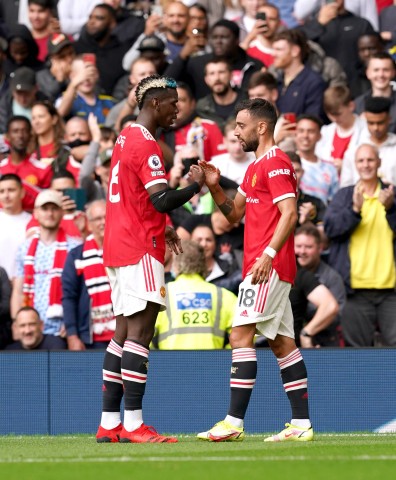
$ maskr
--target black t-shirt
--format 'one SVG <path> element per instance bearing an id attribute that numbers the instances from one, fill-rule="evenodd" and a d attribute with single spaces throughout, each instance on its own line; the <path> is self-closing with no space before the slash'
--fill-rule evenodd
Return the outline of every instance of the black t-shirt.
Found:
<path id="1" fill-rule="evenodd" d="M 24 349 L 20 341 L 15 342 L 7 346 L 4 350 L 21 350 L 25 351 L 42 350 L 63 350 L 67 348 L 65 340 L 57 336 L 49 335 L 44 335 L 41 343 L 35 348 L 31 350 L 27 349 Z"/>
<path id="2" fill-rule="evenodd" d="M 307 311 L 308 301 L 307 297 L 314 289 L 320 285 L 320 284 L 314 273 L 299 266 L 298 268 L 294 284 L 289 295 L 294 318 L 294 326 L 296 342 L 299 345 L 299 340 L 300 332 L 307 321 Z"/>

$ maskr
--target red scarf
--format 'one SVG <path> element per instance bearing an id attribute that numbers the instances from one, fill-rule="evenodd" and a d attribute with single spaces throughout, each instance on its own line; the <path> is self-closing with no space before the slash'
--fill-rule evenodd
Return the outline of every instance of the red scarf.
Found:
<path id="1" fill-rule="evenodd" d="M 49 273 L 50 277 L 50 283 L 49 300 L 47 314 L 47 318 L 63 317 L 63 310 L 61 302 L 62 296 L 62 289 L 61 276 L 68 252 L 67 249 L 66 235 L 63 229 L 59 228 L 56 239 L 56 248 L 54 258 L 53 266 Z M 23 299 L 24 306 L 30 306 L 34 307 L 34 295 L 35 257 L 40 237 L 39 232 L 33 236 L 24 260 L 24 278 L 23 289 L 24 301 Z"/>
<path id="2" fill-rule="evenodd" d="M 97 243 L 92 234 L 87 237 L 83 247 L 82 259 L 75 259 L 75 267 L 78 275 L 83 275 L 84 279 L 91 301 L 91 315 L 93 331 L 93 342 L 103 342 L 110 341 L 114 334 L 115 328 L 115 319 L 112 307 L 111 296 L 111 290 L 108 278 L 103 263 L 103 253 L 98 247 Z"/>

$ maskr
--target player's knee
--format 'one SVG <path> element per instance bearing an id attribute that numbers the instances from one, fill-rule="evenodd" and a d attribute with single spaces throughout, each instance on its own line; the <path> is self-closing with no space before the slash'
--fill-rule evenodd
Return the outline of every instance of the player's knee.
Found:
<path id="1" fill-rule="evenodd" d="M 232 329 L 229 340 L 232 349 L 243 348 L 252 348 L 253 346 L 253 338 L 246 329 L 241 329 L 237 327 Z"/>

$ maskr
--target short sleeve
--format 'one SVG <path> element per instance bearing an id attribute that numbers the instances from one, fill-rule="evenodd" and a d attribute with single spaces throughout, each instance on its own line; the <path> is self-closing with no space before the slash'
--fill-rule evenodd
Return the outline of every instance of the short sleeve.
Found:
<path id="1" fill-rule="evenodd" d="M 286 198 L 296 197 L 296 181 L 294 177 L 294 170 L 285 162 L 276 158 L 271 160 L 271 164 L 266 169 L 267 185 L 274 204 Z"/>

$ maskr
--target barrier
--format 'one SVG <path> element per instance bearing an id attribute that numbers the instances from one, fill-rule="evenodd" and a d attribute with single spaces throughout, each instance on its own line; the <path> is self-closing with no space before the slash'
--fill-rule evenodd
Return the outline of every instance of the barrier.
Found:
<path id="1" fill-rule="evenodd" d="M 83 352 L 0 352 L 1 387 L 0 392 L 0 434 L 61 434 L 92 433 L 96 432 L 101 410 L 101 371 L 103 351 Z M 309 390 L 312 420 L 317 432 L 331 432 L 374 431 L 396 418 L 396 349 L 323 349 L 303 351 L 309 374 Z M 231 360 L 231 351 L 153 351 L 150 355 L 149 376 L 144 403 L 144 421 L 163 432 L 186 433 L 201 431 L 225 416 L 229 400 L 229 375 Z M 290 418 L 289 404 L 283 389 L 276 361 L 271 352 L 265 349 L 258 351 L 258 375 L 245 423 L 248 433 L 278 431 Z"/>

